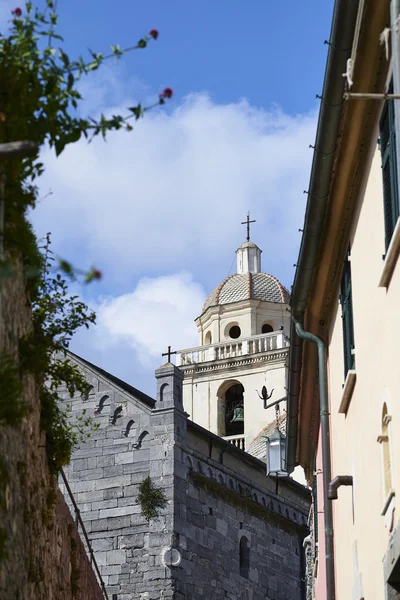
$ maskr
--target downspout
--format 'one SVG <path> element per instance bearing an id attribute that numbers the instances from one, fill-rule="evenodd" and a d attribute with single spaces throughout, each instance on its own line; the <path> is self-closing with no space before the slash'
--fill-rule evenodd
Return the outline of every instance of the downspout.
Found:
<path id="1" fill-rule="evenodd" d="M 339 487 L 344 486 L 353 486 L 353 476 L 337 476 L 329 483 L 328 490 L 328 498 L 332 500 L 337 499 L 338 495 L 337 491 Z"/>
<path id="2" fill-rule="evenodd" d="M 327 594 L 327 600 L 335 600 L 334 556 L 333 533 L 333 521 L 332 504 L 328 492 L 331 481 L 331 465 L 330 442 L 329 417 L 327 375 L 327 366 L 326 347 L 324 342 L 320 338 L 309 332 L 305 331 L 300 323 L 295 321 L 295 326 L 296 332 L 300 339 L 317 344 L 318 354 L 319 386 L 320 404 L 321 441 L 322 449 L 323 483 L 324 509 L 325 539 L 326 588 Z"/>

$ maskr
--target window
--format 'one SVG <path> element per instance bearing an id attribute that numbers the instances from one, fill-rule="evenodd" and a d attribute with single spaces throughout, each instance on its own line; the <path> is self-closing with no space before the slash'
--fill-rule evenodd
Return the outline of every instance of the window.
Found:
<path id="1" fill-rule="evenodd" d="M 239 547 L 239 552 L 240 574 L 241 576 L 247 578 L 249 577 L 250 550 L 249 542 L 246 536 L 242 536 L 240 540 Z"/>
<path id="2" fill-rule="evenodd" d="M 273 328 L 270 324 L 266 323 L 262 325 L 262 333 L 264 334 L 268 333 L 273 332 Z"/>
<path id="3" fill-rule="evenodd" d="M 234 339 L 235 339 L 239 338 L 241 334 L 241 330 L 239 326 L 237 325 L 233 325 L 229 330 L 229 336 Z"/>
<path id="4" fill-rule="evenodd" d="M 208 345 L 212 343 L 212 335 L 210 331 L 209 330 L 206 334 L 205 339 L 205 344 Z"/>
<path id="5" fill-rule="evenodd" d="M 380 123 L 380 141 L 382 160 L 383 192 L 384 200 L 385 243 L 385 249 L 388 249 L 399 214 L 399 204 L 398 185 L 397 168 L 396 145 L 395 116 L 395 109 L 394 102 L 390 100 L 385 103 Z M 388 93 L 393 93 L 393 84 L 391 83 L 389 87 Z"/>
<path id="6" fill-rule="evenodd" d="M 349 258 L 349 251 L 344 264 L 341 285 L 340 301 L 342 308 L 343 343 L 344 357 L 344 370 L 345 380 L 349 370 L 355 369 L 354 342 L 353 311 L 352 298 L 351 264 Z"/>
<path id="7" fill-rule="evenodd" d="M 227 436 L 244 434 L 244 389 L 242 384 L 238 383 L 229 387 L 225 394 L 225 435 Z"/>

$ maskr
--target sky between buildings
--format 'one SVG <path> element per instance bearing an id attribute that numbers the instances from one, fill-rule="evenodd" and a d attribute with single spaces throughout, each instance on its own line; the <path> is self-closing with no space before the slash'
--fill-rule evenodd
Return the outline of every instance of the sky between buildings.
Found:
<path id="1" fill-rule="evenodd" d="M 82 83 L 82 114 L 114 114 L 138 102 L 151 103 L 166 85 L 174 89 L 173 99 L 141 120 L 130 133 L 122 131 L 109 135 L 108 142 L 76 143 L 56 159 L 53 153 L 43 151 L 46 172 L 41 181 L 42 201 L 32 217 L 38 237 L 51 230 L 56 253 L 83 268 L 94 265 L 103 271 L 103 281 L 76 290 L 97 312 L 98 326 L 77 335 L 70 349 L 153 396 L 155 371 L 168 344 L 177 349 L 198 345 L 194 318 L 199 315 L 206 295 L 234 269 L 235 250 L 245 239 L 244 221 L 248 210 L 257 221 L 252 227 L 252 240 L 262 248 L 263 270 L 277 276 L 290 290 L 300 239 L 309 176 L 319 103 L 315 96 L 322 88 L 333 1 L 211 0 L 142 1 L 122 0 L 59 0 L 60 28 L 71 56 L 92 50 L 105 52 L 112 43 L 127 48 L 154 27 L 160 31 L 159 39 L 144 50 L 128 54 L 117 64 L 111 62 Z M 0 20 L 3 26 L 12 3 L 0 0 Z"/>

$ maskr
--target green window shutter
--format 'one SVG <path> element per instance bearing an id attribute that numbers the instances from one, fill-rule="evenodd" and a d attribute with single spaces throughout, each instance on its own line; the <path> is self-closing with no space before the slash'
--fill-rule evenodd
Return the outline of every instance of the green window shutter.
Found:
<path id="1" fill-rule="evenodd" d="M 380 135 L 382 162 L 383 190 L 384 202 L 385 240 L 385 248 L 388 249 L 399 214 L 399 202 L 396 149 L 395 112 L 394 101 L 386 101 L 380 122 Z M 393 93 L 392 83 L 389 89 L 389 93 Z"/>
<path id="2" fill-rule="evenodd" d="M 353 312 L 352 292 L 351 269 L 351 265 L 347 255 L 344 265 L 341 283 L 341 291 L 340 300 L 342 308 L 343 345 L 344 355 L 344 373 L 346 378 L 348 371 L 355 368 L 355 358 L 353 353 L 354 347 L 354 335 Z"/>

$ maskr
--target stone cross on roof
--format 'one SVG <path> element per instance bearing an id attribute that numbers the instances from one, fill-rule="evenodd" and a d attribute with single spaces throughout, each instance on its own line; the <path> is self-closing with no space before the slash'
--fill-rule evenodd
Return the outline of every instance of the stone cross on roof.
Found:
<path id="1" fill-rule="evenodd" d="M 177 354 L 177 351 L 171 351 L 171 346 L 168 346 L 168 351 L 166 353 L 162 353 L 162 356 L 168 356 L 168 363 L 172 362 L 171 361 L 171 355 L 176 354 Z"/>

